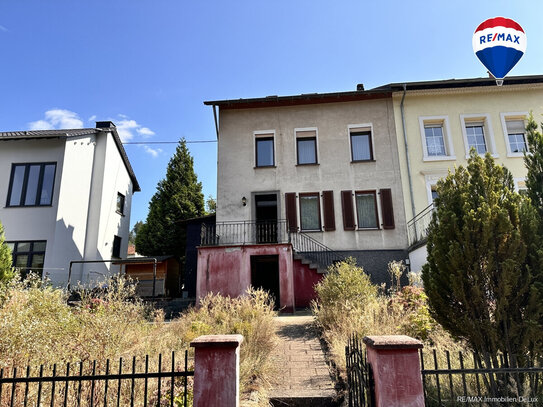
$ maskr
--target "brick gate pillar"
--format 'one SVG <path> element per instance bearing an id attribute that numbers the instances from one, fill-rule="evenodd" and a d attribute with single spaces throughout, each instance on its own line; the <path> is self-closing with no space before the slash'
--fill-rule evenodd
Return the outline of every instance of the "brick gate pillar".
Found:
<path id="1" fill-rule="evenodd" d="M 193 403 L 194 407 L 239 407 L 239 367 L 240 345 L 243 340 L 243 335 L 205 335 L 197 338 L 191 342 L 190 346 L 195 348 Z"/>
<path id="2" fill-rule="evenodd" d="M 419 356 L 418 350 L 424 347 L 420 341 L 404 335 L 392 335 L 390 336 L 367 336 L 363 340 L 367 347 L 367 362 L 371 365 L 374 379 L 376 407 L 425 407 L 424 396 Z"/>

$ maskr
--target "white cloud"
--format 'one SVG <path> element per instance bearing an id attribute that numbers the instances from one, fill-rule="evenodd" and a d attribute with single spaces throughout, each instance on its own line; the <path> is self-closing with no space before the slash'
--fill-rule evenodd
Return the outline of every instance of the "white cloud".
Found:
<path id="1" fill-rule="evenodd" d="M 47 121 L 43 120 L 39 120 L 34 122 L 29 123 L 29 129 L 32 130 L 50 130 L 54 128 L 52 124 Z"/>
<path id="2" fill-rule="evenodd" d="M 93 116 L 89 117 L 88 122 L 95 122 L 97 117 L 97 115 L 91 115 Z"/>
<path id="3" fill-rule="evenodd" d="M 143 145 L 144 151 L 151 155 L 154 158 L 156 158 L 163 150 L 159 148 L 155 149 L 152 148 L 147 145 Z"/>
<path id="4" fill-rule="evenodd" d="M 145 137 L 149 137 L 155 135 L 155 134 L 153 131 L 146 127 L 142 127 L 138 129 L 137 130 L 138 134 L 139 134 Z"/>
<path id="5" fill-rule="evenodd" d="M 7 32 L 9 31 L 5 26 L 1 25 L 0 26 L 0 31 Z"/>
<path id="6" fill-rule="evenodd" d="M 45 112 L 45 119 L 35 121 L 29 123 L 29 128 L 32 130 L 65 129 L 78 128 L 83 128 L 83 121 L 79 117 L 77 113 L 63 109 L 52 109 Z"/>

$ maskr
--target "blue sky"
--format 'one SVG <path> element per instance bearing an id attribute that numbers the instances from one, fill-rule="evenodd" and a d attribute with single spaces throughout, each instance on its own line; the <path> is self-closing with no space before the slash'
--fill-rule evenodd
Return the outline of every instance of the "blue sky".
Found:
<path id="1" fill-rule="evenodd" d="M 114 120 L 126 141 L 143 141 L 216 140 L 212 111 L 202 103 L 209 100 L 354 90 L 357 83 L 364 83 L 366 89 L 392 82 L 487 76 L 486 71 L 473 54 L 471 40 L 475 28 L 488 17 L 503 16 L 512 18 L 522 25 L 528 37 L 527 52 L 509 75 L 543 74 L 543 30 L 540 1 L 388 1 L 254 0 L 250 1 L 116 0 L 75 1 L 71 0 L 0 0 L 0 45 L 1 49 L 0 108 L 0 131 L 40 128 L 92 127 L 95 120 Z M 142 188 L 133 198 L 131 225 L 146 218 L 149 202 L 175 148 L 174 144 L 126 145 L 128 154 Z M 189 145 L 205 195 L 216 195 L 216 143 Z"/>

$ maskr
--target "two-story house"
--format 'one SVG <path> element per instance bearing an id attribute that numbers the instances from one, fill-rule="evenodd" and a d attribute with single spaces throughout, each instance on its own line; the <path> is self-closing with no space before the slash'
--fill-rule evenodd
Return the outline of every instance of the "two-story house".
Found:
<path id="1" fill-rule="evenodd" d="M 386 272 L 388 261 L 406 259 L 407 238 L 392 96 L 392 91 L 365 91 L 360 84 L 357 91 L 334 93 L 214 101 L 204 102 L 213 107 L 216 122 L 218 142 L 218 177 L 216 225 L 203 228 L 197 268 L 197 298 L 214 291 L 233 296 L 241 295 L 249 285 L 265 288 L 274 294 L 279 306 L 288 310 L 307 305 L 314 295 L 313 286 L 332 262 L 351 256 L 370 273 L 376 283 L 389 280 Z"/>
<path id="2" fill-rule="evenodd" d="M 524 180 L 526 173 L 523 158 L 526 147 L 525 121 L 531 111 L 538 123 L 543 113 L 543 75 L 529 76 L 509 77 L 505 79 L 502 86 L 497 86 L 494 78 L 481 78 L 389 84 L 375 89 L 392 92 L 403 193 L 405 213 L 408 220 L 408 239 L 411 270 L 418 271 L 426 261 L 426 230 L 431 217 L 437 182 L 456 166 L 466 165 L 471 147 L 481 154 L 490 152 L 497 162 L 505 166 L 511 171 L 518 189 L 525 188 Z"/>
<path id="3" fill-rule="evenodd" d="M 67 286 L 70 261 L 90 261 L 126 258 L 132 194 L 140 190 L 139 186 L 114 124 L 110 122 L 96 122 L 96 128 L 57 130 L 0 132 L 0 195 L 4 202 L 0 209 L 0 221 L 4 224 L 6 240 L 13 251 L 13 264 L 24 273 L 31 270 L 49 278 L 56 285 Z M 108 263 L 74 264 L 70 283 L 93 284 L 118 271 Z"/>

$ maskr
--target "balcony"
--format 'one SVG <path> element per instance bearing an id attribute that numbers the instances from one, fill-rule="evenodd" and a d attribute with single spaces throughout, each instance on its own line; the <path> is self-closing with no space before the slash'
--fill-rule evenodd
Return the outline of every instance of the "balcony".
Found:
<path id="1" fill-rule="evenodd" d="M 286 220 L 280 220 L 276 221 L 232 221 L 220 222 L 210 225 L 203 224 L 201 231 L 201 246 L 238 245 L 267 244 L 288 243 L 289 237 Z"/>
<path id="2" fill-rule="evenodd" d="M 430 205 L 417 214 L 414 218 L 407 222 L 408 242 L 409 248 L 412 249 L 422 245 L 426 243 L 428 229 L 433 213 L 435 209 L 432 203 Z"/>

